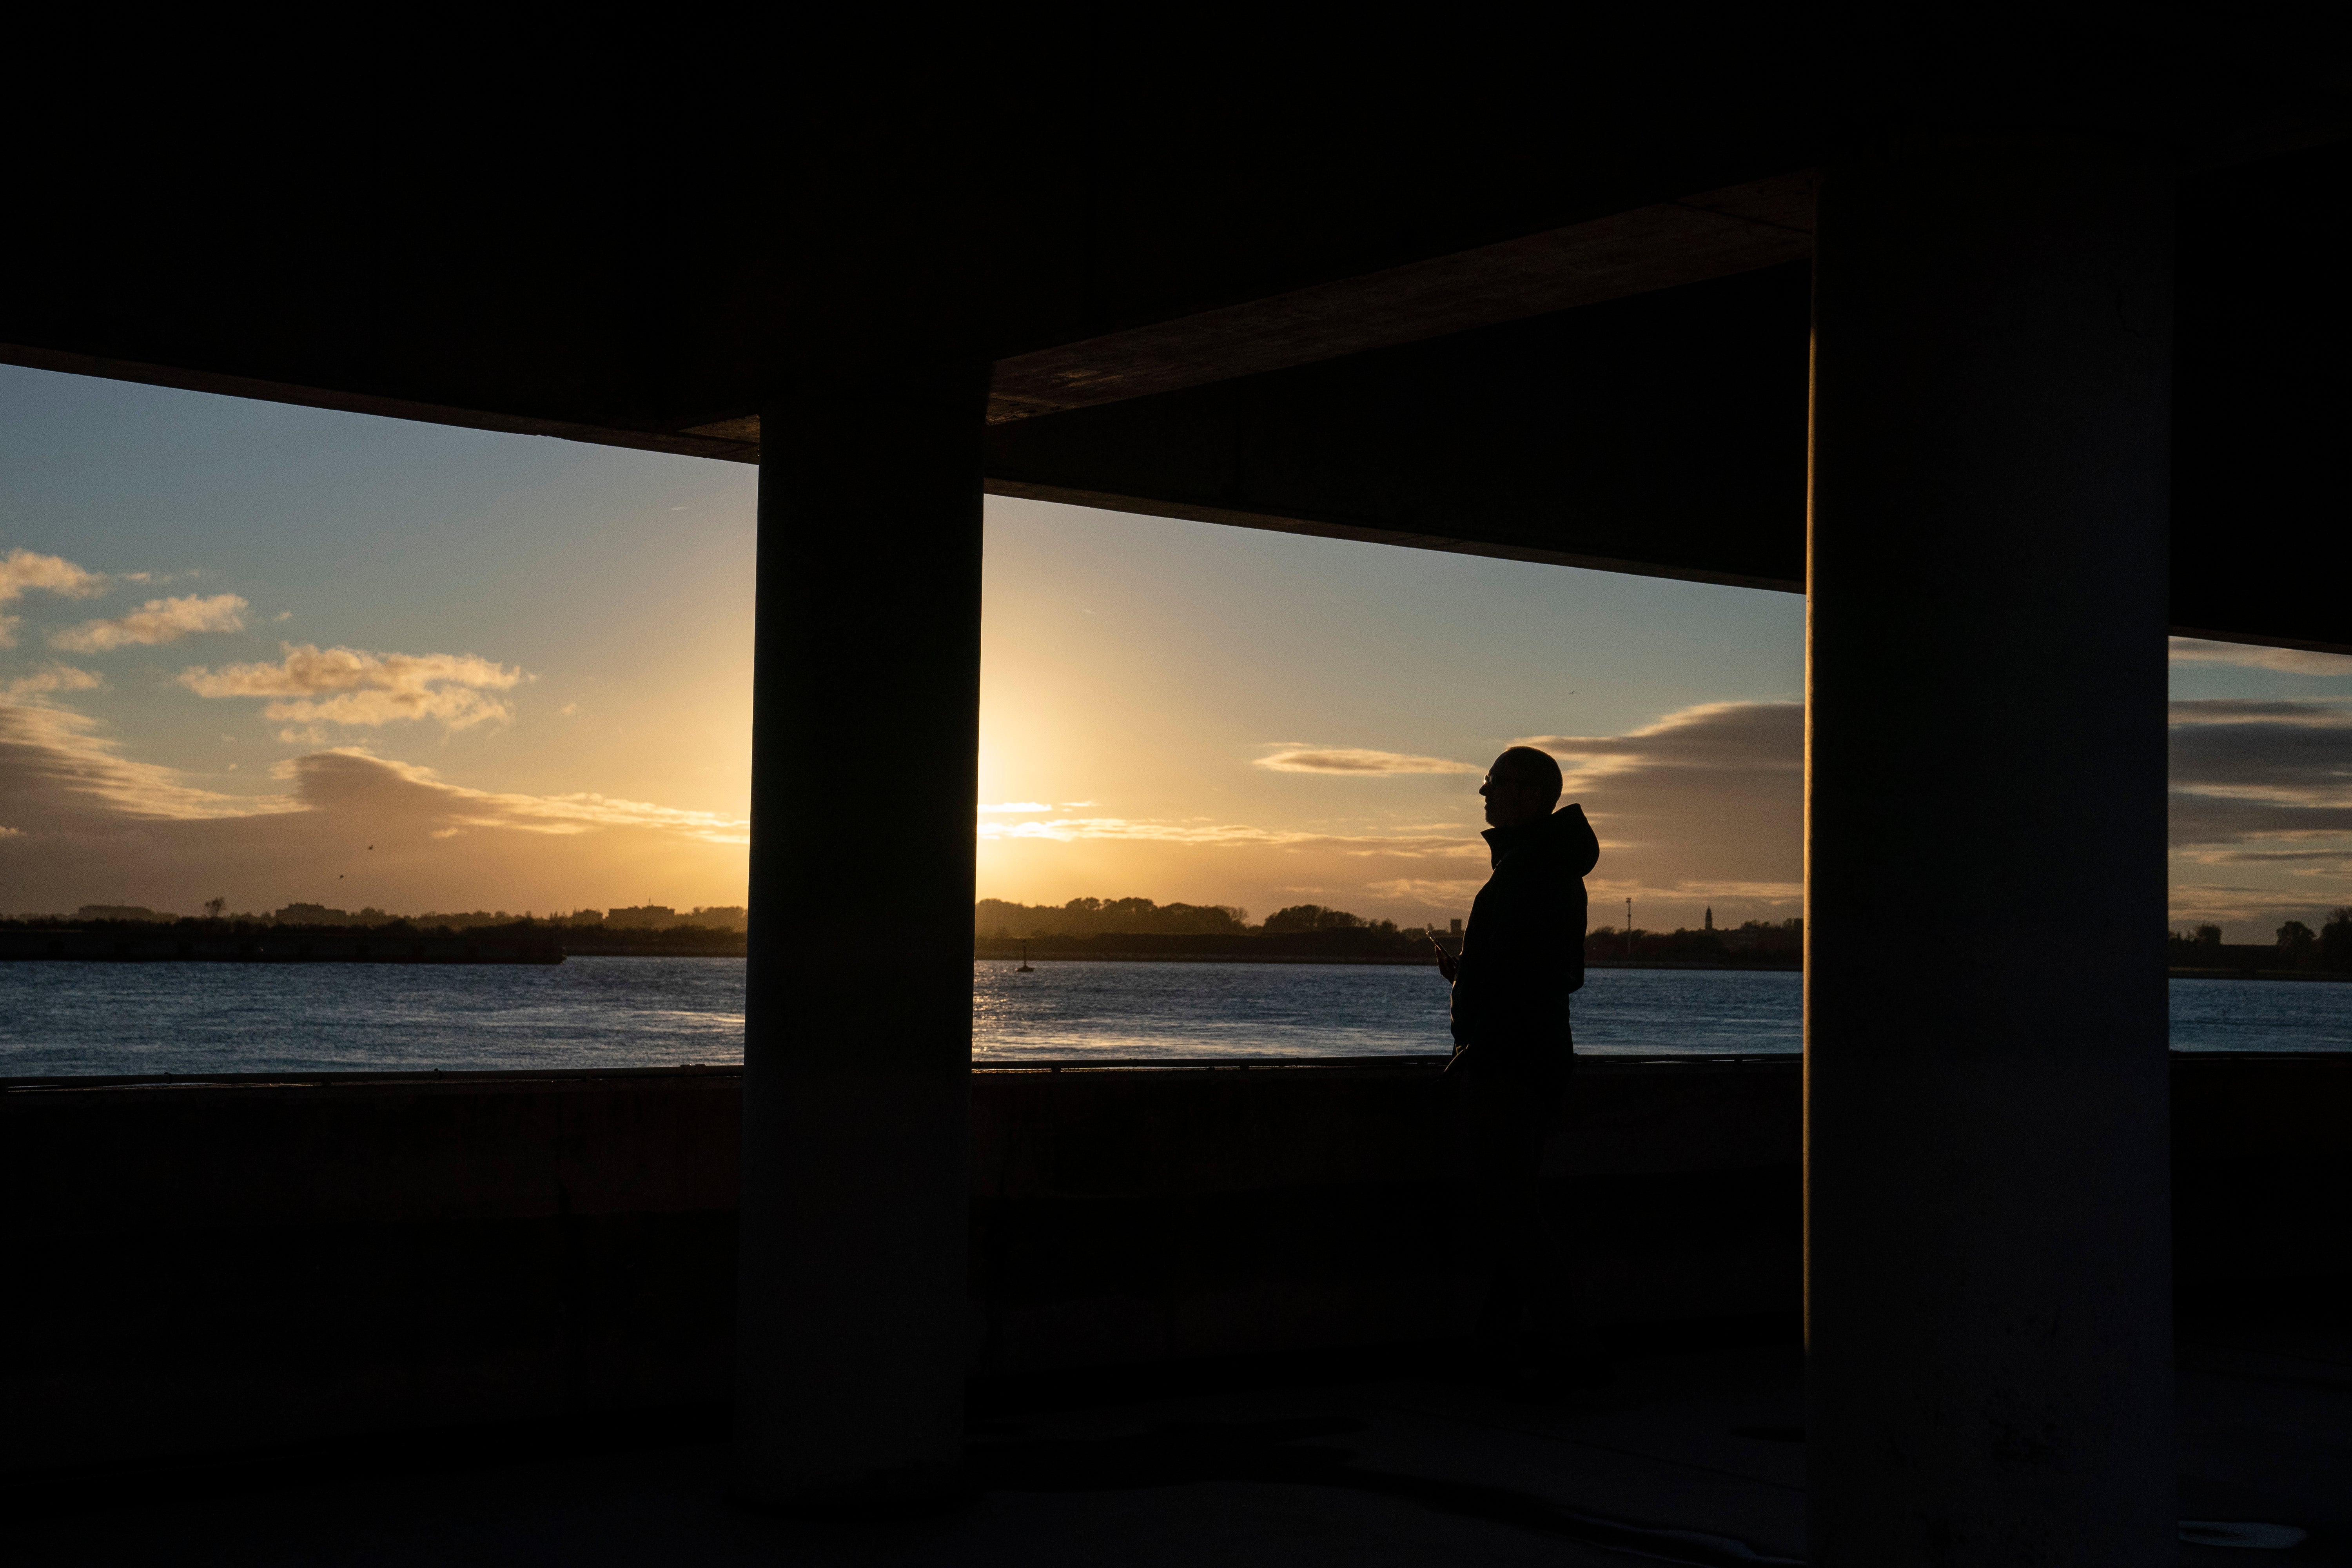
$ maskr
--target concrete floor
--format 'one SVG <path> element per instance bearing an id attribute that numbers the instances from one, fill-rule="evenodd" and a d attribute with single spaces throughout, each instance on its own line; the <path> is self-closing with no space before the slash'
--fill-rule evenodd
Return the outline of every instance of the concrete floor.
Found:
<path id="1" fill-rule="evenodd" d="M 201 1485 L 165 1489 L 152 1478 L 14 1509 L 7 1561 L 30 1564 L 1490 1564 L 1748 1563 L 1802 1561 L 1804 1500 L 1801 1358 L 1794 1350 L 1744 1348 L 1625 1356 L 1612 1386 L 1548 1398 L 1517 1397 L 1444 1379 L 1402 1376 L 1308 1388 L 1217 1392 L 975 1418 L 971 1460 L 983 1496 L 963 1513 L 919 1524 L 821 1525 L 751 1516 L 723 1501 L 726 1447 L 706 1427 L 664 1442 L 590 1448 L 545 1460 L 478 1454 L 460 1463 L 387 1468 L 361 1456 L 340 1476 L 331 1454 L 299 1485 L 215 1467 Z M 2183 1545 L 2180 1563 L 2352 1563 L 2352 1334 L 2272 1324 L 2184 1333 L 2181 1379 L 2183 1515 L 2190 1519 L 2290 1523 L 2311 1532 L 2300 1547 L 2269 1552 Z"/>

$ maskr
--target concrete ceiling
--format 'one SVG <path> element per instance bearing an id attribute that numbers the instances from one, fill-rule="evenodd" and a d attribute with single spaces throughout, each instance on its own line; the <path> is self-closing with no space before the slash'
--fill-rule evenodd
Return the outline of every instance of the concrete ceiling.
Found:
<path id="1" fill-rule="evenodd" d="M 788 377 L 839 388 L 922 356 L 991 360 L 989 488 L 1141 511 L 1792 590 L 1802 584 L 1806 271 L 1815 168 L 1856 112 L 1801 91 L 1819 60 L 1759 36 L 1752 49 L 1507 117 L 1350 120 L 1345 134 L 1238 115 L 1063 140 L 1034 158 L 954 138 L 955 115 L 824 122 L 749 190 L 740 170 L 680 163 L 654 137 L 592 165 L 521 179 L 399 139 L 226 162 L 199 137 L 100 180 L 68 156 L 36 166 L 15 200 L 21 242 L 0 263 L 0 361 L 240 395 L 749 462 L 759 459 L 759 412 Z M 2336 133 L 2345 96 L 2327 69 L 2168 98 L 2161 129 L 2189 164 L 2180 279 L 2175 623 L 2226 637 L 2352 649 L 2344 478 L 2352 331 L 2338 278 L 2352 204 L 2352 157 Z M 2146 84 L 2127 69 L 2063 100 L 2095 118 Z M 1968 59 L 1934 78 L 1948 111 Z M 1876 113 L 1910 85 L 1882 72 Z"/>

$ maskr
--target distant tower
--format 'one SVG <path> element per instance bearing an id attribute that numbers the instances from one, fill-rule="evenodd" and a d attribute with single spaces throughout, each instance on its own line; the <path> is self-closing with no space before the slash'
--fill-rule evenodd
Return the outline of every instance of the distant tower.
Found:
<path id="1" fill-rule="evenodd" d="M 1458 938 L 1462 934 L 1463 925 L 1462 920 L 1458 918 L 1453 918 L 1450 923 L 1450 934 Z"/>
<path id="2" fill-rule="evenodd" d="M 1706 909 L 1704 929 L 1711 932 L 1714 929 L 1711 907 Z"/>

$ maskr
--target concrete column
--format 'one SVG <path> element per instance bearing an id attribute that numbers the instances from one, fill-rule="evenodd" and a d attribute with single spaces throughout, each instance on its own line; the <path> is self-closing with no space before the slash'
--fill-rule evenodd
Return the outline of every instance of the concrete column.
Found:
<path id="1" fill-rule="evenodd" d="M 756 1505 L 824 1511 L 922 1510 L 957 1495 L 968 1319 L 966 1152 L 981 595 L 982 438 L 987 366 L 961 365 L 778 403 L 764 411 L 760 522 L 735 1496 Z"/>
<path id="2" fill-rule="evenodd" d="M 2169 1563 L 2174 1551 L 2171 1444 L 2164 826 L 2171 178 L 2157 157 L 2125 146 L 2023 139 L 1915 146 L 1831 168 L 1820 207 L 1812 398 L 1807 749 L 1807 1268 L 1812 1561 L 1822 1568 Z"/>

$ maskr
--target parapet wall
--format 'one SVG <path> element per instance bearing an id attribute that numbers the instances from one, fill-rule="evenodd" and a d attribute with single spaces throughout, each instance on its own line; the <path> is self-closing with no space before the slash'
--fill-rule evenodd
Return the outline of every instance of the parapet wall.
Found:
<path id="1" fill-rule="evenodd" d="M 731 1356 L 740 1075 L 721 1068 L 586 1076 L 323 1077 L 123 1084 L 50 1079 L 0 1092 L 0 1196 L 10 1259 L 0 1468 L 226 1448 L 326 1436 L 725 1400 Z M 1314 1351 L 1434 1340 L 1456 1307 L 1444 1266 L 1443 1113 L 1433 1068 L 1386 1066 L 977 1073 L 973 1089 L 972 1368 L 982 1375 L 1256 1352 Z M 1596 1058 L 1581 1068 L 1549 1176 L 1585 1271 L 1588 1317 L 1601 1324 L 1656 1324 L 1796 1310 L 1801 1292 L 1800 1068 L 1794 1059 L 1635 1064 Z M 2351 1058 L 2178 1059 L 2176 1164 L 2184 1284 L 2221 1293 L 2352 1270 Z"/>

